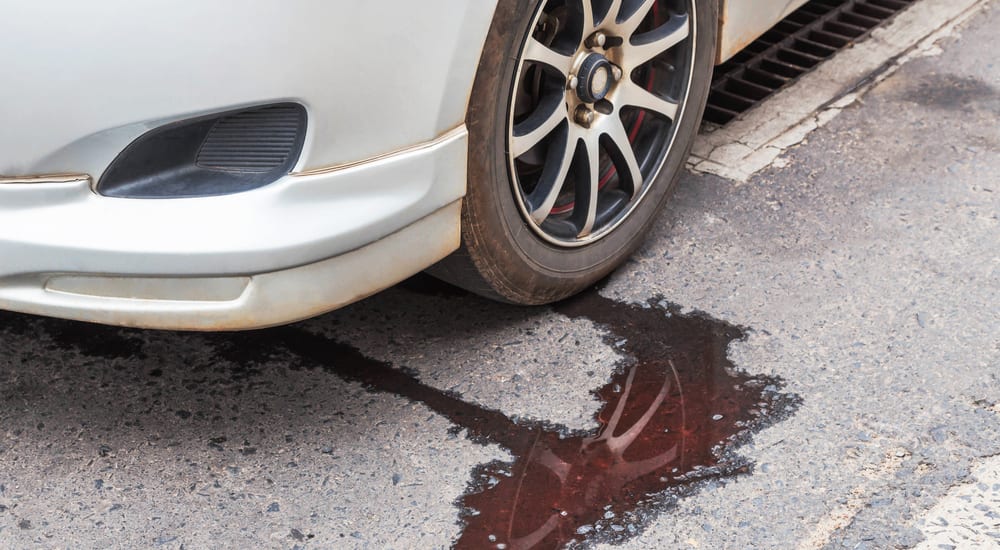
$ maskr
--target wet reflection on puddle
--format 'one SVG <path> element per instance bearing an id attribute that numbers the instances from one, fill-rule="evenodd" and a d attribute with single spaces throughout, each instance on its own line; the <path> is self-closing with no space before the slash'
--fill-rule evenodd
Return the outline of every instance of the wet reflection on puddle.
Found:
<path id="1" fill-rule="evenodd" d="M 467 494 L 460 500 L 465 526 L 455 548 L 488 548 L 509 549 L 556 548 L 583 541 L 619 541 L 637 534 L 648 521 L 650 515 L 703 480 L 747 473 L 751 467 L 728 449 L 746 437 L 790 413 L 797 403 L 796 397 L 780 393 L 781 380 L 736 372 L 727 358 L 728 344 L 745 336 L 740 328 L 704 317 L 683 315 L 668 307 L 620 304 L 591 292 L 555 308 L 567 317 L 590 319 L 608 330 L 607 340 L 627 358 L 611 381 L 595 393 L 604 405 L 598 416 L 600 428 L 592 433 L 574 433 L 541 423 L 515 422 L 503 414 L 461 400 L 458 396 L 424 385 L 412 373 L 369 359 L 353 348 L 297 329 L 278 329 L 264 333 L 277 345 L 346 379 L 364 384 L 372 390 L 393 393 L 424 404 L 449 420 L 476 442 L 500 444 L 514 455 L 515 462 L 481 465 Z"/>
<path id="2" fill-rule="evenodd" d="M 521 445 L 510 448 L 517 459 L 513 465 L 490 465 L 483 473 L 486 482 L 462 500 L 468 511 L 467 526 L 457 546 L 461 548 L 556 548 L 572 542 L 593 539 L 615 541 L 635 535 L 648 518 L 641 507 L 662 504 L 679 489 L 701 480 L 746 472 L 750 467 L 725 449 L 793 408 L 796 399 L 779 393 L 780 381 L 735 372 L 726 355 L 729 343 L 745 336 L 739 328 L 702 317 L 680 315 L 676 310 L 620 304 L 591 293 L 556 308 L 568 317 L 589 319 L 609 330 L 608 339 L 628 358 L 619 373 L 596 393 L 604 405 L 598 415 L 600 427 L 595 433 L 570 436 L 536 427 Z"/>

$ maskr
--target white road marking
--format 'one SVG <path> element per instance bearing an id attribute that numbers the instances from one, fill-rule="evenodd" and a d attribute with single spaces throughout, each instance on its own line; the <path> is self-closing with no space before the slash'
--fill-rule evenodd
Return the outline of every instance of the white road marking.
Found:
<path id="1" fill-rule="evenodd" d="M 970 483 L 963 484 L 955 487 L 927 513 L 921 522 L 920 527 L 927 539 L 914 550 L 936 550 L 942 548 L 970 549 L 975 548 L 1000 548 L 1000 456 L 994 456 L 980 462 L 973 470 Z"/>

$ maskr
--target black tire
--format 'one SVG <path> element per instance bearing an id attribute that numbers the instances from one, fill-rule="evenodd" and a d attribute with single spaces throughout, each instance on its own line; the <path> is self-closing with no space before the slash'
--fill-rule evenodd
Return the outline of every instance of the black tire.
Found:
<path id="1" fill-rule="evenodd" d="M 697 15 L 691 25 L 694 29 L 691 80 L 674 127 L 675 134 L 657 178 L 623 221 L 600 239 L 586 245 L 574 247 L 559 246 L 543 238 L 530 226 L 516 201 L 507 149 L 509 106 L 522 48 L 544 0 L 506 0 L 499 3 L 485 46 L 469 105 L 467 124 L 470 134 L 469 167 L 469 186 L 462 213 L 462 248 L 429 271 L 434 276 L 478 294 L 494 299 L 523 305 L 538 305 L 560 300 L 582 291 L 609 274 L 635 251 L 670 197 L 686 161 L 698 130 L 708 93 L 715 59 L 717 27 L 717 0 L 689 0 Z"/>

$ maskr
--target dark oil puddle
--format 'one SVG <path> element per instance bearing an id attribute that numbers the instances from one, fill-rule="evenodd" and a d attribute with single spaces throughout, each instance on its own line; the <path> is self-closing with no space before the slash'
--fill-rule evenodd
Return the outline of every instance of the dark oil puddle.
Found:
<path id="1" fill-rule="evenodd" d="M 755 432 L 789 415 L 798 404 L 798 397 L 781 393 L 781 380 L 737 372 L 727 357 L 728 344 L 746 336 L 743 329 L 701 316 L 682 315 L 678 310 L 652 304 L 645 306 L 621 304 L 591 293 L 557 306 L 557 311 L 572 318 L 589 319 L 608 330 L 607 341 L 627 357 L 609 383 L 595 393 L 604 404 L 598 416 L 600 428 L 591 433 L 577 433 L 541 423 L 515 422 L 502 413 L 463 401 L 460 397 L 422 384 L 413 373 L 368 358 L 352 347 L 293 328 L 279 329 L 261 333 L 257 345 L 277 345 L 350 381 L 361 383 L 374 391 L 390 392 L 424 404 L 449 420 L 476 442 L 497 444 L 511 451 L 515 462 L 481 465 L 467 494 L 460 501 L 465 527 L 454 547 L 511 549 L 556 548 L 592 541 L 618 542 L 637 534 L 656 511 L 706 481 L 750 472 L 751 465 L 730 450 Z"/>
<path id="2" fill-rule="evenodd" d="M 36 338 L 41 335 L 46 335 L 57 348 L 74 348 L 81 356 L 108 359 L 145 358 L 143 341 L 140 337 L 142 331 L 112 328 L 26 315 L 4 311 L 0 311 L 0 337 L 5 333 L 21 337 Z"/>
<path id="3" fill-rule="evenodd" d="M 593 292 L 556 307 L 558 311 L 572 318 L 589 319 L 610 331 L 606 339 L 628 358 L 610 382 L 595 393 L 604 405 L 598 414 L 599 428 L 595 433 L 571 435 L 538 427 L 528 428 L 516 445 L 507 446 L 516 457 L 514 465 L 490 464 L 480 473 L 485 482 L 461 500 L 468 518 L 457 548 L 556 548 L 590 540 L 617 542 L 636 534 L 649 519 L 646 508 L 662 508 L 703 480 L 748 473 L 752 466 L 729 450 L 753 433 L 791 413 L 798 403 L 797 397 L 779 393 L 781 380 L 738 373 L 727 358 L 728 344 L 746 336 L 742 329 L 704 317 L 682 315 L 674 308 L 629 305 L 610 301 Z"/>
<path id="4" fill-rule="evenodd" d="M 751 472 L 752 465 L 732 451 L 754 433 L 794 412 L 800 399 L 781 392 L 782 380 L 737 372 L 726 356 L 729 344 L 746 336 L 744 329 L 698 315 L 683 315 L 675 308 L 652 303 L 643 306 L 618 303 L 591 292 L 555 307 L 559 313 L 575 319 L 589 319 L 608 331 L 605 340 L 625 357 L 610 381 L 594 393 L 604 405 L 597 416 L 599 428 L 589 433 L 574 433 L 560 426 L 512 420 L 502 413 L 463 400 L 460 396 L 422 384 L 414 372 L 368 358 L 355 348 L 293 326 L 249 333 L 202 335 L 224 361 L 235 362 L 250 375 L 274 361 L 300 368 L 319 368 L 378 392 L 391 393 L 423 404 L 452 422 L 456 434 L 463 432 L 474 442 L 503 446 L 515 461 L 480 465 L 465 496 L 460 499 L 464 529 L 455 547 L 461 549 L 497 548 L 502 549 L 559 548 L 598 541 L 619 542 L 636 535 L 670 503 L 711 481 Z M 94 352 L 93 341 L 101 341 L 104 354 L 133 353 L 139 334 L 154 337 L 149 333 L 34 319 L 29 324 L 38 324 L 61 345 L 72 345 L 83 352 Z M 441 299 L 462 299 L 417 282 L 405 287 L 412 292 L 440 295 Z M 28 318 L 18 317 L 3 330 L 13 331 Z"/>

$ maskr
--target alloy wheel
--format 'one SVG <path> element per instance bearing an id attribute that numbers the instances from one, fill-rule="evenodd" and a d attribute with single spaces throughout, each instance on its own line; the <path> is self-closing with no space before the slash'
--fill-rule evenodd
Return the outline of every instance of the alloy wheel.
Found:
<path id="1" fill-rule="evenodd" d="M 675 141 L 675 131 L 683 114 L 693 71 L 696 8 L 691 0 L 543 0 L 522 48 L 509 106 L 507 150 L 514 195 L 526 223 L 545 241 L 561 247 L 579 247 L 595 242 L 610 233 L 631 214 L 653 185 Z"/>

